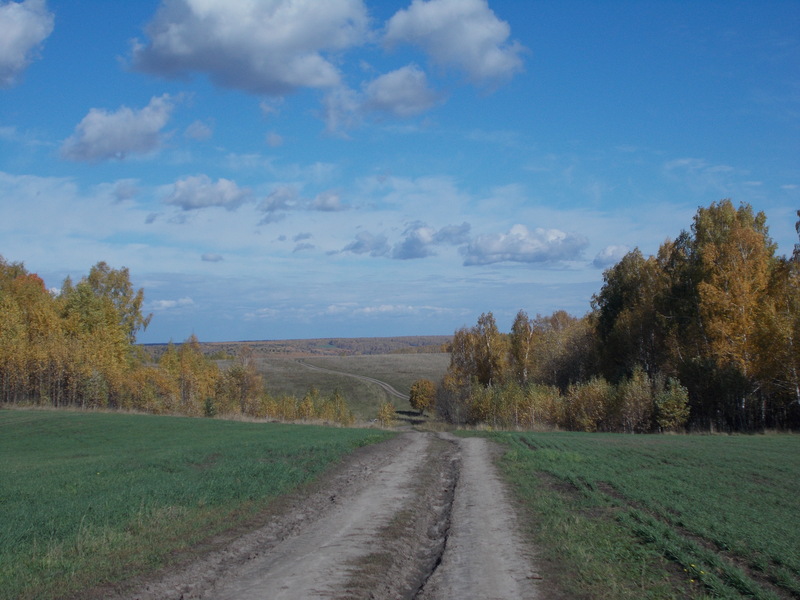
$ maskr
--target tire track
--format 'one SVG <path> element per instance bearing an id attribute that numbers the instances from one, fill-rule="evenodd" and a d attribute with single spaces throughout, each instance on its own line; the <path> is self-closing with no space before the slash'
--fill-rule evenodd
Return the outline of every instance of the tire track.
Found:
<path id="1" fill-rule="evenodd" d="M 516 516 L 494 467 L 491 443 L 481 438 L 462 438 L 446 434 L 410 432 L 378 445 L 359 450 L 309 496 L 296 496 L 262 526 L 224 545 L 221 549 L 146 583 L 122 599 L 129 600 L 259 600 L 269 599 L 340 600 L 347 598 L 370 598 L 374 600 L 535 600 L 539 595 L 533 550 L 521 541 L 517 529 Z M 96 597 L 121 599 L 117 594 L 107 593 Z"/>
<path id="2" fill-rule="evenodd" d="M 311 370 L 321 372 L 346 376 L 377 385 L 385 391 L 390 397 L 393 396 L 404 400 L 408 400 L 408 395 L 402 393 L 398 391 L 391 385 L 383 381 L 366 376 L 354 374 L 349 372 L 336 370 L 315 366 L 298 359 L 297 362 L 302 366 Z"/>

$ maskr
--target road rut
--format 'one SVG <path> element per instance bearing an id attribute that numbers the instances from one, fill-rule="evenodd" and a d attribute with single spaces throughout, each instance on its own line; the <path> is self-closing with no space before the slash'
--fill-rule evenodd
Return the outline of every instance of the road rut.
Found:
<path id="1" fill-rule="evenodd" d="M 527 600 L 537 598 L 534 555 L 517 534 L 515 516 L 491 459 L 492 444 L 483 438 L 457 438 L 448 434 L 409 432 L 357 454 L 319 485 L 312 495 L 294 499 L 267 524 L 211 553 L 117 598 L 129 600 L 204 599 L 227 600 L 334 599 L 351 598 L 440 600 L 477 598 Z"/>

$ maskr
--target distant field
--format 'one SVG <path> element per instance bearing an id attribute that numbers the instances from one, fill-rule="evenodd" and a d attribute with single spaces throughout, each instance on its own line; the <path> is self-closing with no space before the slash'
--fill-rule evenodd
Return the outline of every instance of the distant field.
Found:
<path id="1" fill-rule="evenodd" d="M 492 437 L 510 446 L 502 465 L 529 514 L 529 530 L 569 597 L 604 598 L 753 598 L 770 599 L 800 597 L 800 437 L 795 435 L 739 436 L 647 436 L 570 433 L 492 433 Z"/>
<path id="2" fill-rule="evenodd" d="M 346 376 L 310 370 L 298 363 L 298 359 L 282 357 L 257 357 L 259 368 L 264 375 L 268 391 L 275 395 L 286 394 L 303 396 L 312 385 L 325 394 L 330 394 L 337 388 L 341 390 L 359 420 L 374 418 L 381 403 L 391 400 L 399 410 L 411 410 L 408 402 L 390 396 L 378 386 Z M 449 365 L 449 354 L 434 354 L 399 354 L 310 357 L 301 359 L 309 364 L 333 370 L 369 377 L 387 382 L 401 393 L 408 394 L 413 381 L 420 378 L 428 378 L 438 383 Z"/>
<path id="3" fill-rule="evenodd" d="M 204 419 L 72 412 L 0 410 L 0 599 L 36 599 L 60 597 L 101 582 L 123 578 L 162 565 L 170 555 L 253 516 L 278 494 L 285 493 L 310 480 L 356 447 L 383 439 L 390 434 L 374 430 L 233 422 Z"/>

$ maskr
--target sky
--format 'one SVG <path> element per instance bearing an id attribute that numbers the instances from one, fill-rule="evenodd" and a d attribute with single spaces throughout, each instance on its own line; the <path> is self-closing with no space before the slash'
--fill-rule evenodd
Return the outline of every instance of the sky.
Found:
<path id="1" fill-rule="evenodd" d="M 764 212 L 779 254 L 791 254 L 800 199 L 800 2 L 421 0 L 147 0 L 0 0 L 0 255 L 39 274 L 56 294 L 66 276 L 79 280 L 98 261 L 129 269 L 133 284 L 145 292 L 145 311 L 154 315 L 140 342 L 182 341 L 192 334 L 205 341 L 451 334 L 491 310 L 505 332 L 521 308 L 532 316 L 562 309 L 581 317 L 602 285 L 603 271 L 637 246 L 646 256 L 690 226 L 697 208 L 727 198 Z"/>

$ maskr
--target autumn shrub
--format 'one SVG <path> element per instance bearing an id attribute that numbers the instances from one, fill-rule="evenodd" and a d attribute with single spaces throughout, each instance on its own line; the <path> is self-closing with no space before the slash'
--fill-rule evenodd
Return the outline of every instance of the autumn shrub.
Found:
<path id="1" fill-rule="evenodd" d="M 423 378 L 414 381 L 410 389 L 409 402 L 412 408 L 423 414 L 425 410 L 434 408 L 436 397 L 436 385 L 433 381 Z"/>
<path id="2" fill-rule="evenodd" d="M 595 377 L 585 383 L 569 385 L 565 400 L 565 412 L 564 417 L 566 428 L 571 430 L 591 432 L 597 431 L 607 410 L 607 406 L 614 399 L 614 389 L 603 377 Z"/>
<path id="3" fill-rule="evenodd" d="M 377 416 L 377 421 L 384 427 L 390 427 L 393 423 L 395 419 L 396 409 L 394 405 L 390 402 L 385 402 L 380 405 Z"/>
<path id="4" fill-rule="evenodd" d="M 617 431 L 623 431 L 629 433 L 640 433 L 650 431 L 654 412 L 653 383 L 642 368 L 637 367 L 630 376 L 619 383 L 616 390 L 616 398 L 612 401 L 617 411 L 616 417 L 620 420 L 611 429 Z"/>
<path id="5" fill-rule="evenodd" d="M 672 431 L 683 426 L 689 418 L 689 405 L 688 390 L 684 387 L 674 378 L 670 378 L 663 389 L 659 391 L 655 398 L 655 420 L 660 430 L 665 431 Z"/>

